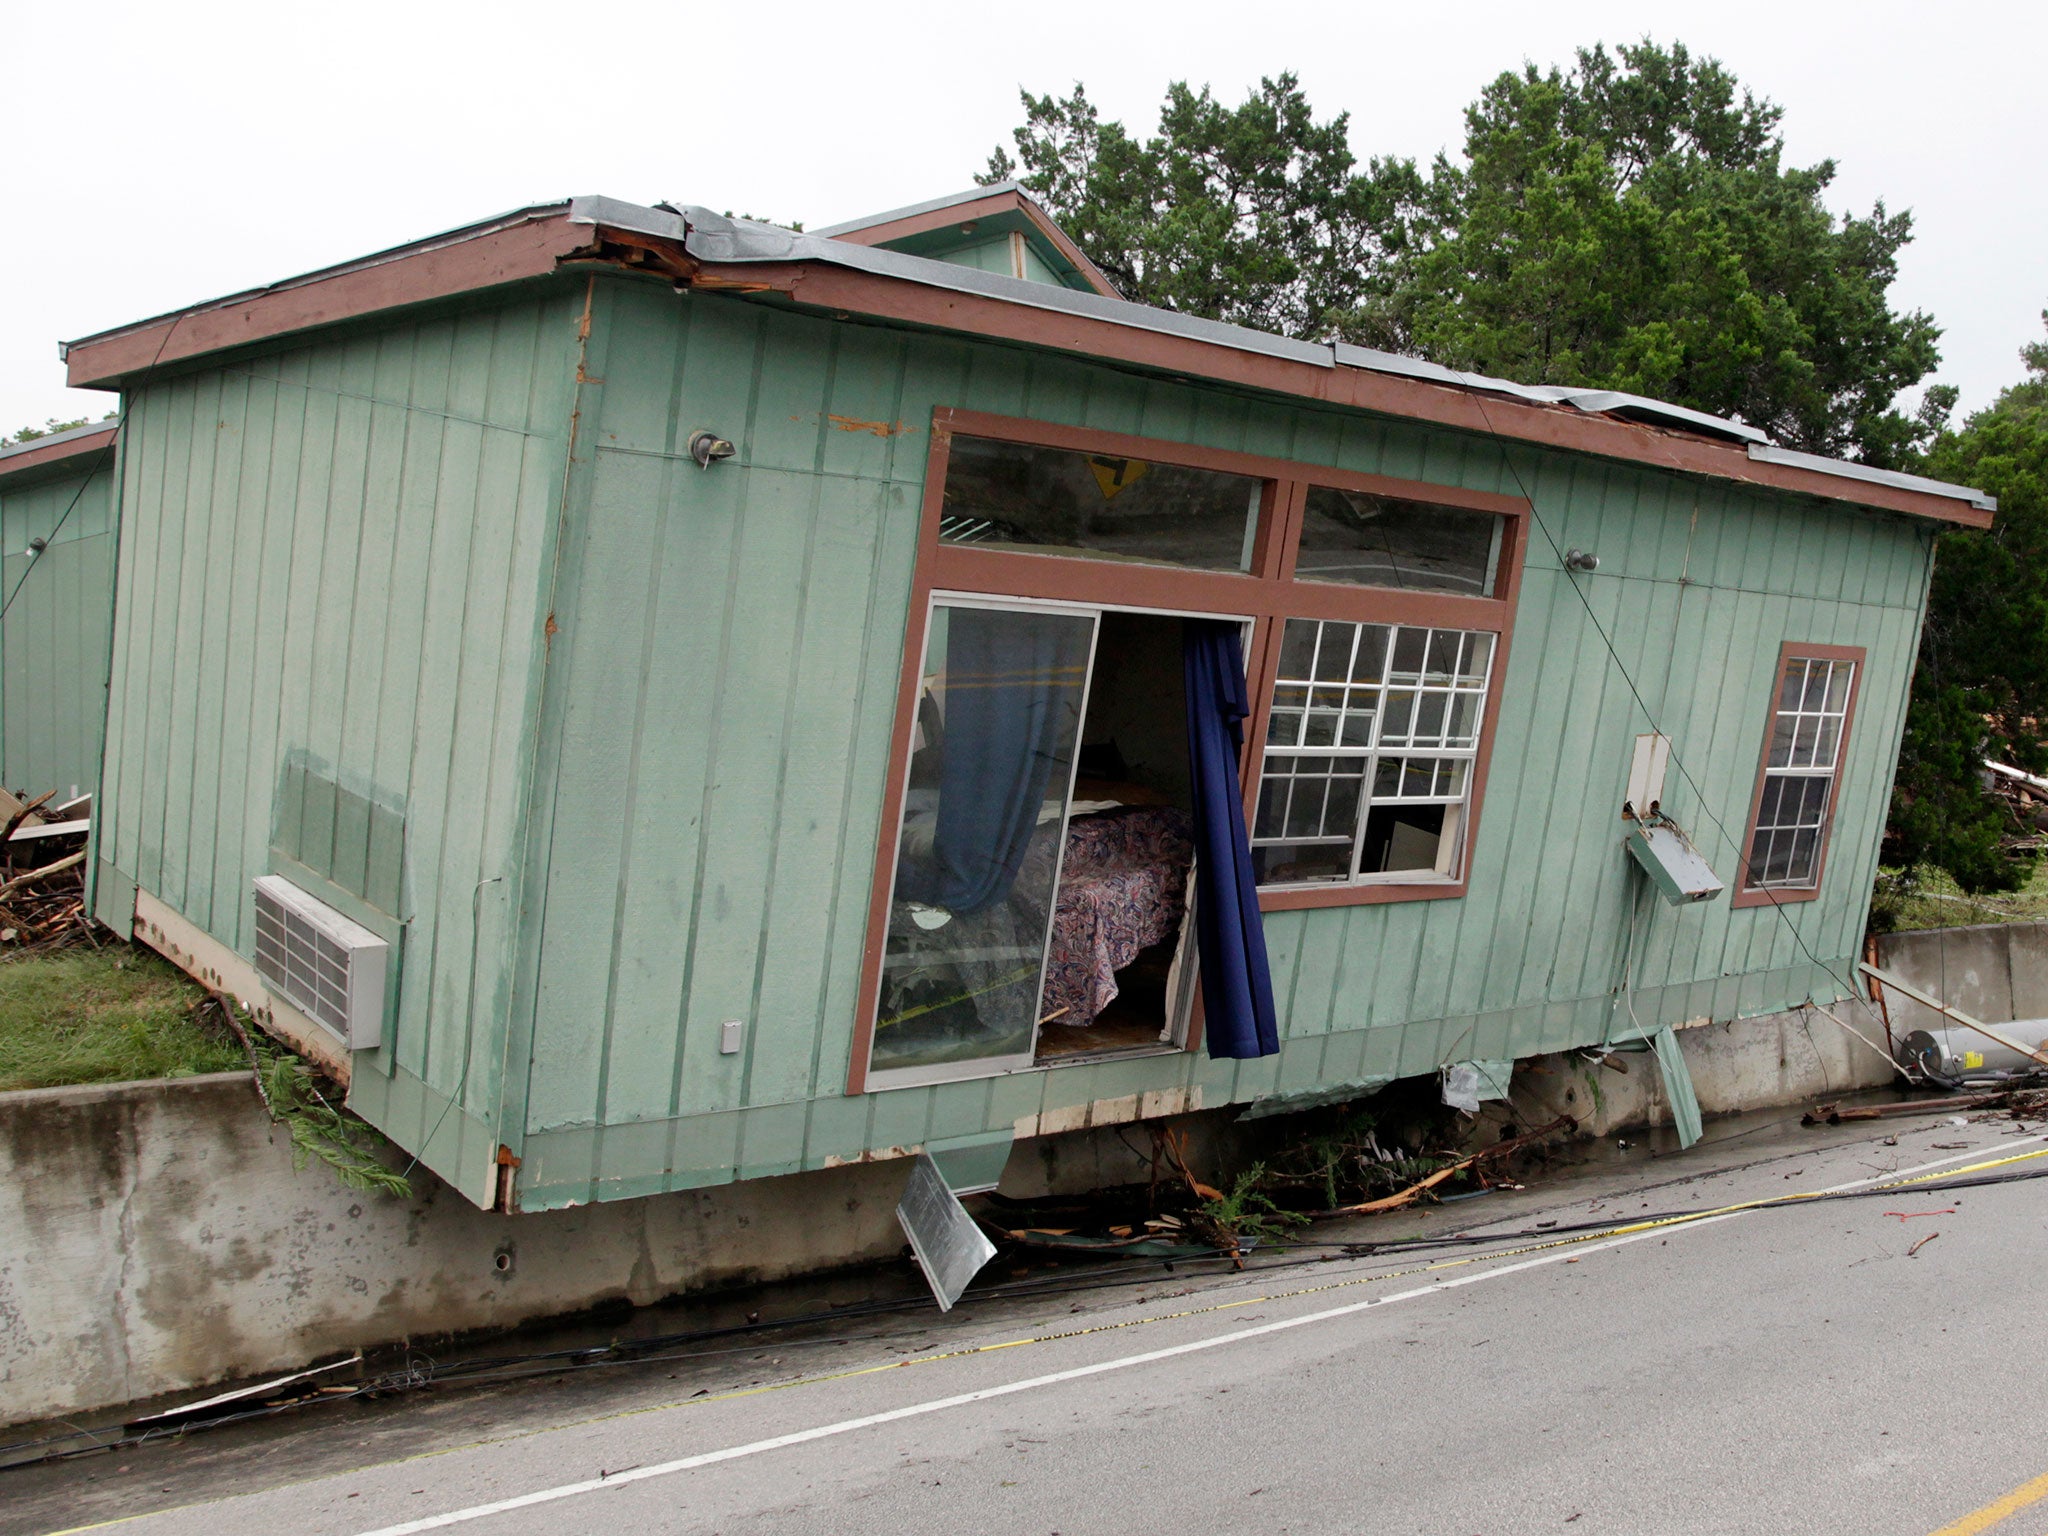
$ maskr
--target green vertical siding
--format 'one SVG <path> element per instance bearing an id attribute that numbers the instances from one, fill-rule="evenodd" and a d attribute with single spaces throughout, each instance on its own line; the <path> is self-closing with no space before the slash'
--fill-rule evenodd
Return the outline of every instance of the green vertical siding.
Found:
<path id="1" fill-rule="evenodd" d="M 244 956 L 253 953 L 251 877 L 279 869 L 399 945 L 395 1024 L 383 1050 L 358 1057 L 350 1102 L 476 1198 L 491 1178 L 521 884 L 519 867 L 584 290 L 580 282 L 516 301 L 329 340 L 146 386 L 127 402 L 121 566 L 98 857 Z"/>
<path id="2" fill-rule="evenodd" d="M 1931 530 L 1899 519 L 1319 407 L 1291 405 L 1000 345 L 808 316 L 772 304 L 598 277 L 583 340 L 583 280 L 438 317 L 391 322 L 150 385 L 129 402 L 99 854 L 112 891 L 134 882 L 246 956 L 251 876 L 279 869 L 400 944 L 400 988 L 390 1045 L 358 1059 L 351 1102 L 476 1200 L 488 1197 L 498 1141 L 521 1157 L 520 1202 L 533 1208 L 767 1175 L 1153 1094 L 1214 1104 L 1431 1071 L 1447 1060 L 1528 1055 L 1701 1016 L 1726 1018 L 1840 993 L 1864 913 L 1927 576 Z M 1531 497 L 1537 509 L 1466 897 L 1271 915 L 1266 924 L 1284 1037 L 1278 1056 L 1241 1063 L 1177 1053 L 846 1097 L 859 974 L 933 410 L 958 407 Z M 1869 648 L 1822 897 L 1784 908 L 1632 906 L 1617 814 L 1633 736 L 1659 722 L 1677 744 L 1666 804 L 1732 884 L 1782 640 Z M 738 458 L 702 471 L 685 452 L 700 427 L 733 439 Z M 1557 550 L 1596 550 L 1599 572 L 1568 577 Z M 721 1053 L 720 1025 L 737 1019 L 743 1048 Z"/>
<path id="3" fill-rule="evenodd" d="M 31 797 L 53 791 L 59 800 L 91 790 L 98 775 L 114 585 L 111 451 L 98 448 L 72 463 L 0 477 L 0 602 L 7 603 L 0 624 L 0 784 Z M 31 558 L 28 543 L 37 537 L 49 541 L 42 553 Z"/>
<path id="4" fill-rule="evenodd" d="M 1446 1060 L 1527 1055 L 1703 1015 L 1727 1017 L 1839 994 L 1863 920 L 1926 580 L 1930 529 L 1884 516 L 1358 415 L 1278 404 L 1000 346 L 826 321 L 739 300 L 601 281 L 581 418 L 597 427 L 569 510 L 535 849 L 545 873 L 516 1038 L 532 1040 L 523 1094 L 522 1200 L 540 1205 L 690 1186 L 1012 1124 L 1018 1118 L 1149 1090 L 1200 1088 L 1207 1103 L 1431 1071 Z M 1066 1067 L 983 1081 L 843 1097 L 931 416 L 948 405 L 1532 497 L 1544 526 L 1533 535 L 1466 897 L 1271 915 L 1266 921 L 1284 1036 L 1280 1056 L 1241 1064 L 1185 1055 Z M 1694 784 L 1674 772 L 1666 804 L 1732 886 L 1782 639 L 1870 648 L 1822 898 L 1782 908 L 1639 906 L 1631 935 L 1631 882 L 1617 818 L 1633 735 L 1662 724 Z M 682 454 L 699 426 L 733 438 L 740 458 L 705 472 Z M 1556 553 L 1574 545 L 1599 552 L 1597 575 L 1568 577 Z M 725 1019 L 744 1021 L 742 1052 L 718 1053 Z"/>

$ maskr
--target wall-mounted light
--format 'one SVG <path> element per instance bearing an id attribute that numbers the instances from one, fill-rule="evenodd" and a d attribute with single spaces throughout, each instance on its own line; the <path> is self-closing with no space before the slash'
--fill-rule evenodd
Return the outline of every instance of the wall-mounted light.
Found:
<path id="1" fill-rule="evenodd" d="M 735 444 L 707 430 L 698 430 L 688 439 L 687 450 L 690 457 L 702 468 L 708 469 L 713 462 L 732 458 L 736 453 Z"/>
<path id="2" fill-rule="evenodd" d="M 1563 562 L 1566 569 L 1574 572 L 1589 573 L 1596 571 L 1599 565 L 1599 559 L 1594 553 L 1574 548 L 1565 553 Z"/>

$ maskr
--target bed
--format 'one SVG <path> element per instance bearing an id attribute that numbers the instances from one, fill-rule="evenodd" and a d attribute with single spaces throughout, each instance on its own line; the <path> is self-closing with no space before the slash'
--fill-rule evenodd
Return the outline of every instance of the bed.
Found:
<path id="1" fill-rule="evenodd" d="M 1192 859 L 1192 818 L 1173 806 L 1128 806 L 1072 819 L 1068 827 L 1040 1008 L 1041 1021 L 1085 1028 L 1119 995 L 1114 972 L 1130 964 L 1142 950 L 1177 934 L 1184 915 L 1187 878 Z"/>

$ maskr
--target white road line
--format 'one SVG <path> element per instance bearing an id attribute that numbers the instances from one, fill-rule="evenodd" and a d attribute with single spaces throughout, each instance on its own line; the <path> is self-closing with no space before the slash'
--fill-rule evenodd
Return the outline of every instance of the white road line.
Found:
<path id="1" fill-rule="evenodd" d="M 1141 1365 L 1194 1354 L 1492 1280 L 1577 1257 L 1727 1221 L 1752 1213 L 1746 1209 L 1588 1244 L 1571 1253 L 1560 1251 L 1398 1292 L 1211 1337 L 901 1407 L 726 1448 L 537 1491 L 365 1532 L 361 1536 L 410 1536 L 488 1517 L 652 1479 Z M 1984 1155 L 1992 1148 L 1980 1148 L 1910 1168 L 1834 1186 L 1818 1193 L 1836 1193 L 1904 1178 Z M 2048 1140 L 2047 1134 L 2002 1143 L 2005 1148 Z"/>

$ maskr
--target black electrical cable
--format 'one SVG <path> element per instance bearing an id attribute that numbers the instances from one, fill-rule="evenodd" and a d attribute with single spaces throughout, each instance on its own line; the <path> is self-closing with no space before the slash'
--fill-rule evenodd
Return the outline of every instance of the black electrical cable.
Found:
<path id="1" fill-rule="evenodd" d="M 4 621 L 6 614 L 12 607 L 23 586 L 67 521 L 93 479 L 112 462 L 118 437 L 117 426 L 117 439 L 108 443 L 102 450 L 103 461 L 87 472 L 64 511 L 44 539 L 44 550 L 34 553 L 15 584 L 0 607 L 0 621 Z"/>
<path id="2" fill-rule="evenodd" d="M 1494 427 L 1480 391 L 1475 389 L 1471 397 L 1488 431 L 1500 449 L 1504 463 L 1531 510 L 1531 516 L 1561 566 L 1565 571 L 1564 551 L 1553 536 L 1526 482 L 1521 476 L 1506 438 Z M 1590 602 L 1581 583 L 1568 579 L 1567 583 L 1578 598 L 1639 710 L 1659 735 L 1665 735 L 1656 713 L 1652 711 Z M 1712 825 L 1733 848 L 1745 875 L 1754 878 L 1758 872 L 1742 842 L 1729 832 L 1674 745 L 1668 756 Z M 1761 884 L 1752 888 L 1762 891 L 1802 952 L 1815 967 L 1842 984 L 1847 994 L 1854 997 L 1856 988 L 1811 949 L 1772 888 Z M 1833 811 L 1831 798 L 1828 819 L 1822 830 L 1832 832 Z"/>

